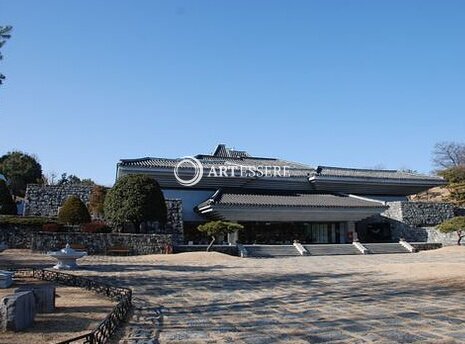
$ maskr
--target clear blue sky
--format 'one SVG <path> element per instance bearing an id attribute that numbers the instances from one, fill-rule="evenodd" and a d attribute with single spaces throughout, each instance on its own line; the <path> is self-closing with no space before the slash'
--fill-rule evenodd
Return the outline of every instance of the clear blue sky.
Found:
<path id="1" fill-rule="evenodd" d="M 431 171 L 431 151 L 435 142 L 446 140 L 464 142 L 465 117 L 465 1 L 395 1 L 251 1 L 93 1 L 45 1 L 0 0 L 0 24 L 14 25 L 13 37 L 2 50 L 5 57 L 0 67 L 7 80 L 0 90 L 0 155 L 14 148 L 38 155 L 45 171 L 66 172 L 107 184 L 113 184 L 118 159 L 148 156 L 174 157 L 211 152 L 217 143 L 224 143 L 255 155 L 274 156 L 306 163 L 356 167 L 412 168 L 424 172 Z"/>

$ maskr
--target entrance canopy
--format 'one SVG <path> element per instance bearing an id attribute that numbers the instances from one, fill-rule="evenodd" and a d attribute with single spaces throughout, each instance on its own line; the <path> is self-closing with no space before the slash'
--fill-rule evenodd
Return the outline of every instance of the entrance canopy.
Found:
<path id="1" fill-rule="evenodd" d="M 357 221 L 385 211 L 388 207 L 382 202 L 351 195 L 331 193 L 307 193 L 285 192 L 266 192 L 262 191 L 248 192 L 219 189 L 212 197 L 201 203 L 196 207 L 196 211 L 208 218 L 246 222 L 254 221 L 273 222 L 330 222 Z"/>

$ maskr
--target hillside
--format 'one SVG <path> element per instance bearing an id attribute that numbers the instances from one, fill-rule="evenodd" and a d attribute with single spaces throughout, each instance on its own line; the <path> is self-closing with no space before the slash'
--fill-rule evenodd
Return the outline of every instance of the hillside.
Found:
<path id="1" fill-rule="evenodd" d="M 450 197 L 450 191 L 445 187 L 435 187 L 423 192 L 415 195 L 409 196 L 409 200 L 413 201 L 422 202 L 450 202 L 449 195 Z"/>

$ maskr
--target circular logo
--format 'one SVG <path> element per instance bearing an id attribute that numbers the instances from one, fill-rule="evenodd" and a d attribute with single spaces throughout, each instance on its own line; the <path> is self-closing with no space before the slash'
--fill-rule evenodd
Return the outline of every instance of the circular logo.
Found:
<path id="1" fill-rule="evenodd" d="M 200 181 L 203 176 L 203 167 L 200 161 L 194 157 L 189 156 L 184 158 L 176 164 L 174 170 L 174 174 L 176 179 L 181 185 L 186 186 L 194 186 Z M 192 167 L 194 170 L 194 176 L 189 179 L 185 179 L 186 177 L 181 176 L 179 172 L 180 167 Z"/>

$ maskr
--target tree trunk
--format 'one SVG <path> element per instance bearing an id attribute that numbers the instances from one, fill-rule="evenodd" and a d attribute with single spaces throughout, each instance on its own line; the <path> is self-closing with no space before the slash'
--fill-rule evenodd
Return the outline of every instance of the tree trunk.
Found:
<path id="1" fill-rule="evenodd" d="M 140 233 L 140 224 L 142 223 L 138 222 L 132 222 L 133 226 L 134 233 L 138 233 L 136 234 Z"/>
<path id="2" fill-rule="evenodd" d="M 215 236 L 211 236 L 212 238 L 212 240 L 206 250 L 208 252 L 209 252 L 214 243 L 216 239 Z"/>
<path id="3" fill-rule="evenodd" d="M 462 235 L 462 231 L 460 230 L 457 231 L 458 239 L 457 243 L 460 247 L 461 243 L 461 241 L 464 236 L 465 238 L 465 235 Z"/>

